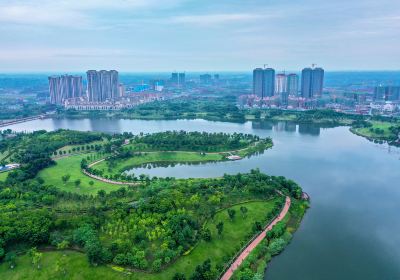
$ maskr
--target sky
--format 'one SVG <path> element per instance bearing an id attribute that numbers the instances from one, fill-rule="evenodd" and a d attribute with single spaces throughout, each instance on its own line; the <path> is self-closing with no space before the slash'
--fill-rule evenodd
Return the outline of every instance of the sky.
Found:
<path id="1" fill-rule="evenodd" d="M 126 72 L 179 71 L 247 71 L 265 64 L 278 70 L 298 70 L 314 63 L 328 70 L 400 70 L 400 0 L 204 0 L 32 0 L 0 0 L 0 72 L 84 71 L 90 69 L 114 69 Z"/>

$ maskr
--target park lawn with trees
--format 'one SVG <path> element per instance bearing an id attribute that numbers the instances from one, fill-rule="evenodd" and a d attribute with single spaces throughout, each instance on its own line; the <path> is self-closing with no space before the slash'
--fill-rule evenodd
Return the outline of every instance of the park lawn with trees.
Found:
<path id="1" fill-rule="evenodd" d="M 10 269 L 8 261 L 0 264 L 0 271 L 1 279 L 15 280 L 26 279 L 44 280 L 53 279 L 93 280 L 104 279 L 116 280 L 129 278 L 122 274 L 106 266 L 100 266 L 94 267 L 89 263 L 85 254 L 74 251 L 52 251 L 48 252 L 44 252 L 41 261 L 41 268 L 37 269 L 33 267 L 31 258 L 26 254 L 17 257 L 15 261 L 16 265 L 14 269 Z"/>
<path id="2" fill-rule="evenodd" d="M 389 122 L 377 121 L 370 121 L 369 124 L 361 127 L 353 127 L 353 132 L 358 135 L 371 139 L 383 140 L 392 141 L 397 139 L 400 132 L 400 123 L 397 124 Z"/>
<path id="3" fill-rule="evenodd" d="M 55 186 L 61 190 L 81 194 L 91 194 L 95 195 L 99 190 L 103 190 L 107 192 L 114 191 L 120 188 L 122 186 L 108 183 L 93 179 L 83 173 L 81 167 L 81 163 L 82 159 L 92 158 L 93 159 L 99 158 L 98 153 L 75 155 L 61 158 L 55 161 L 55 164 L 40 171 L 37 176 L 43 179 L 46 184 Z M 62 176 L 70 176 L 67 181 L 63 181 Z M 78 186 L 76 183 L 77 180 L 81 180 Z M 94 185 L 90 185 L 92 181 Z"/>
<path id="4" fill-rule="evenodd" d="M 72 249 L 84 252 L 89 263 L 95 267 L 105 265 L 119 266 L 118 270 L 142 272 L 137 279 L 143 279 L 142 275 L 155 279 L 157 274 L 170 271 L 171 275 L 181 271 L 171 268 L 181 263 L 186 270 L 184 259 L 215 248 L 214 259 L 205 259 L 202 263 L 194 262 L 190 272 L 193 279 L 201 279 L 205 274 L 214 277 L 220 273 L 224 263 L 229 261 L 236 248 L 244 244 L 225 245 L 224 236 L 233 240 L 246 239 L 262 229 L 263 221 L 269 221 L 282 208 L 283 198 L 278 192 L 300 198 L 302 193 L 300 187 L 294 182 L 283 177 L 269 176 L 256 169 L 247 174 L 225 175 L 220 178 L 192 179 L 158 178 L 145 178 L 137 185 L 125 186 L 94 182 L 83 174 L 81 168 L 103 156 L 128 159 L 135 152 L 123 147 L 127 140 L 141 141 L 128 134 L 108 136 L 81 132 L 60 130 L 53 132 L 42 131 L 26 134 L 19 134 L 1 143 L 0 150 L 16 146 L 13 156 L 22 166 L 10 172 L 5 181 L 0 183 L 0 260 L 14 267 L 16 252 L 24 252 L 28 249 L 33 264 L 32 269 L 40 270 L 43 266 L 43 250 L 61 250 Z M 263 140 L 251 135 L 197 134 L 172 132 L 153 136 L 141 135 L 142 142 L 148 148 L 156 148 L 166 151 L 179 143 L 178 149 L 193 146 L 196 153 L 206 150 L 211 152 L 216 147 L 211 147 L 211 143 L 222 149 L 227 147 L 241 149 L 243 142 L 253 145 Z M 96 152 L 61 158 L 55 162 L 51 157 L 57 149 L 70 145 L 80 145 L 100 140 L 106 136 L 110 140 Z M 271 206 L 256 207 L 260 202 L 274 200 Z M 247 207 L 236 205 L 250 201 L 257 201 Z M 256 220 L 260 213 L 265 210 L 264 219 Z M 269 137 L 265 143 L 273 144 Z M 251 227 L 241 223 L 254 223 Z"/>
<path id="5" fill-rule="evenodd" d="M 62 279 L 96 279 L 99 277 L 110 279 L 142 279 L 146 280 L 167 279 L 172 279 L 175 274 L 179 272 L 185 275 L 189 279 L 198 264 L 202 263 L 208 259 L 214 264 L 220 266 L 224 265 L 228 256 L 233 256 L 243 243 L 247 242 L 250 237 L 254 234 L 252 227 L 256 221 L 261 221 L 264 223 L 267 216 L 273 209 L 277 199 L 273 199 L 268 201 L 251 201 L 239 204 L 223 210 L 216 213 L 214 219 L 211 219 L 204 225 L 211 230 L 211 236 L 216 236 L 209 242 L 200 240 L 190 253 L 181 257 L 170 266 L 158 273 L 145 273 L 137 271 L 132 271 L 115 265 L 94 267 L 90 266 L 84 254 L 72 251 L 59 251 L 43 252 L 43 258 L 40 270 L 33 268 L 29 257 L 25 255 L 18 257 L 16 261 L 17 264 L 14 270 L 7 269 L 7 264 L 0 265 L 0 275 L 10 275 L 9 279 L 19 279 L 28 278 L 34 275 L 35 279 L 50 279 L 54 277 Z M 223 222 L 224 226 L 222 234 L 218 236 L 216 224 Z M 228 209 L 232 209 L 236 211 L 235 219 L 231 220 L 228 214 Z M 246 207 L 248 210 L 244 216 L 240 211 L 240 207 Z M 59 268 L 61 258 L 63 261 L 64 269 Z M 61 272 L 65 270 L 65 274 Z"/>
<path id="6" fill-rule="evenodd" d="M 124 171 L 151 163 L 164 163 L 168 164 L 216 161 L 226 160 L 229 155 L 238 155 L 241 157 L 249 156 L 261 152 L 273 146 L 271 138 L 262 139 L 254 135 L 242 134 L 208 133 L 176 131 L 169 131 L 159 133 L 136 136 L 130 139 L 130 144 L 121 146 L 119 150 L 107 159 L 92 166 L 86 170 L 93 174 L 116 180 L 127 180 L 131 175 L 122 174 Z"/>
<path id="7" fill-rule="evenodd" d="M 109 142 L 107 138 L 97 141 L 95 141 L 88 143 L 80 145 L 68 145 L 61 148 L 54 152 L 52 156 L 54 157 L 67 156 L 77 154 L 89 153 L 93 152 L 98 151 L 100 150 L 102 146 Z"/>
<path id="8" fill-rule="evenodd" d="M 219 161 L 223 160 L 224 156 L 220 154 L 201 154 L 198 152 L 184 152 L 180 151 L 176 152 L 165 152 L 161 151 L 157 152 L 149 152 L 139 153 L 134 155 L 127 159 L 119 159 L 115 160 L 110 163 L 110 161 L 104 161 L 100 162 L 91 168 L 102 172 L 102 176 L 114 176 L 115 174 L 119 174 L 134 167 L 140 166 L 144 164 L 151 163 L 183 163 L 198 162 L 215 161 Z"/>

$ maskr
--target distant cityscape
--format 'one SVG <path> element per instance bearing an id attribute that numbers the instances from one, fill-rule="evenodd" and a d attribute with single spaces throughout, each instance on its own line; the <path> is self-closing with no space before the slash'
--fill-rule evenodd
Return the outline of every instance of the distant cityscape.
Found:
<path id="1" fill-rule="evenodd" d="M 154 75 L 138 83 L 125 85 L 121 83 L 118 71 L 114 70 L 89 70 L 86 74 L 86 79 L 78 75 L 66 75 L 48 77 L 49 97 L 49 103 L 63 106 L 67 109 L 86 110 L 115 110 L 132 107 L 149 102 L 194 95 L 199 96 L 214 96 L 231 95 L 237 97 L 237 103 L 239 107 L 275 108 L 297 110 L 303 110 L 319 108 L 329 108 L 337 111 L 360 114 L 400 115 L 400 86 L 398 82 L 392 83 L 357 86 L 348 86 L 334 87 L 325 85 L 325 72 L 323 68 L 313 65 L 296 72 L 277 71 L 272 68 L 257 68 L 253 70 L 251 83 L 247 82 L 244 75 L 221 75 L 217 73 L 199 73 L 197 77 L 193 74 L 188 76 L 186 72 L 172 72 L 169 77 Z"/>

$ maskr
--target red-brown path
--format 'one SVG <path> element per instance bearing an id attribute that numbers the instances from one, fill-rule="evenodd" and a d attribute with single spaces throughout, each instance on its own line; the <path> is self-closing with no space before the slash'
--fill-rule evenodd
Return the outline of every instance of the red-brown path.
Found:
<path id="1" fill-rule="evenodd" d="M 283 219 L 286 215 L 290 207 L 291 203 L 291 199 L 287 195 L 286 200 L 284 207 L 280 213 L 279 216 L 275 218 L 273 222 L 272 222 L 248 245 L 232 264 L 229 268 L 221 278 L 221 280 L 229 280 L 232 276 L 234 272 L 241 264 L 250 253 L 265 237 L 267 232 L 271 230 L 274 225 Z"/>

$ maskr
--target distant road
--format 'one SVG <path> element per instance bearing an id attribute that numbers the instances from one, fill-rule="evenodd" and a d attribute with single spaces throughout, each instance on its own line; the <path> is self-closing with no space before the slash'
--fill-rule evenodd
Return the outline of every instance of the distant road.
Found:
<path id="1" fill-rule="evenodd" d="M 49 116 L 42 114 L 44 115 L 41 115 L 29 117 L 18 119 L 14 119 L 16 120 L 2 122 L 0 123 L 0 127 L 3 127 L 16 124 L 25 122 L 34 120 L 47 118 Z"/>
<path id="2" fill-rule="evenodd" d="M 241 264 L 251 252 L 265 237 L 267 232 L 269 231 L 279 222 L 285 217 L 290 207 L 291 203 L 291 199 L 287 196 L 286 198 L 285 205 L 278 217 L 277 217 L 249 244 L 237 258 L 231 265 L 229 268 L 221 278 L 220 280 L 229 280 L 232 276 L 234 272 Z"/>

